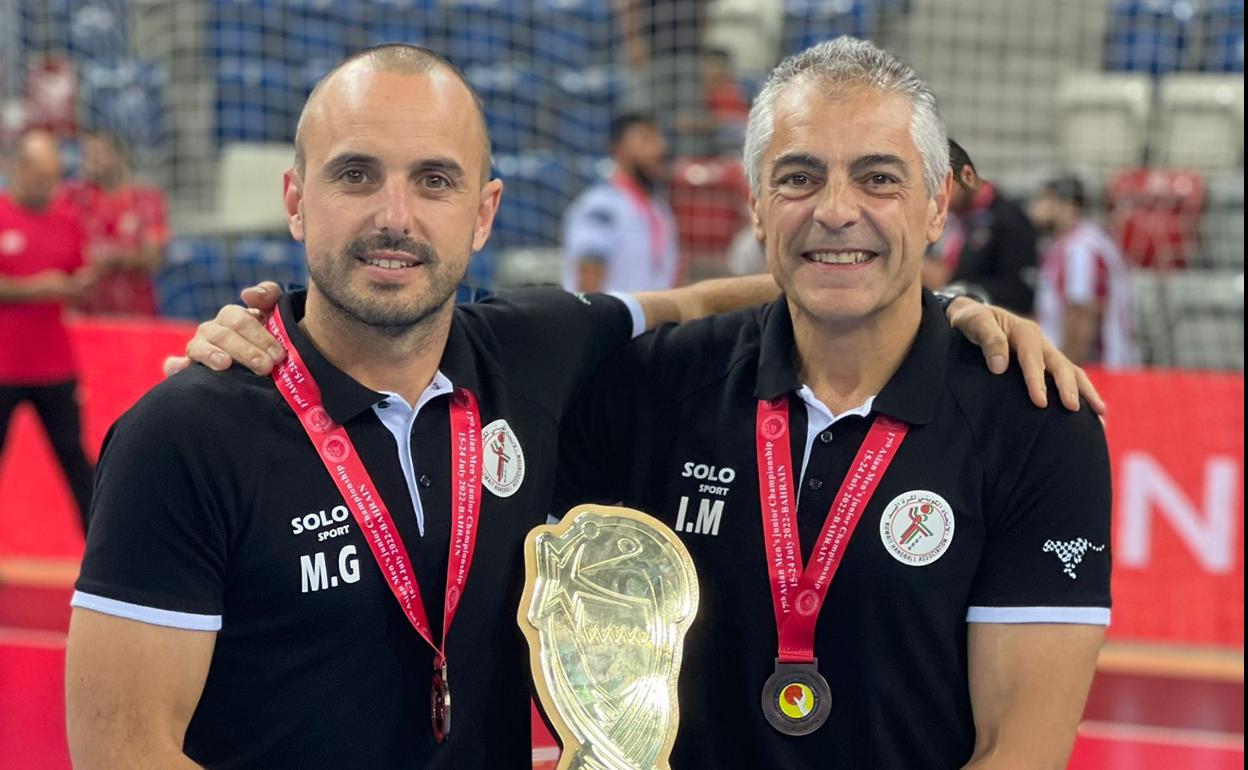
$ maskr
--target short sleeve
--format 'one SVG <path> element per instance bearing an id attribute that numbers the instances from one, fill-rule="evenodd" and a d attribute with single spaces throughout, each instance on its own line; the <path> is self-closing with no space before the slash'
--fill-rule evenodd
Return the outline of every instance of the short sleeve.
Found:
<path id="1" fill-rule="evenodd" d="M 153 189 L 144 189 L 137 202 L 143 229 L 143 237 L 145 241 L 161 246 L 166 245 L 170 238 L 167 217 L 165 198 L 161 190 Z"/>
<path id="2" fill-rule="evenodd" d="M 227 511 L 238 506 L 236 488 L 221 458 L 230 455 L 230 448 L 212 440 L 211 432 L 200 429 L 205 420 L 194 418 L 184 406 L 174 403 L 178 396 L 189 397 L 185 388 L 159 387 L 109 429 L 98 467 L 85 554 L 72 605 L 144 622 L 193 630 L 220 629 L 228 546 Z"/>
<path id="3" fill-rule="evenodd" d="M 1093 250 L 1087 244 L 1073 244 L 1064 256 L 1064 298 L 1069 303 L 1077 305 L 1092 305 L 1096 304 L 1097 269 L 1099 260 Z"/>
<path id="4" fill-rule="evenodd" d="M 573 265 L 587 259 L 591 260 L 610 261 L 614 254 L 618 240 L 616 236 L 620 213 L 608 195 L 590 193 L 587 197 L 576 203 L 568 212 L 564 228 L 564 243 L 565 261 Z"/>
<path id="5" fill-rule="evenodd" d="M 1012 623 L 1027 622 L 1109 624 L 1111 554 L 1110 527 L 1112 503 L 1108 453 L 1102 426 L 1086 405 L 1074 414 L 1058 408 L 1045 411 L 1043 421 L 1029 449 L 1022 448 L 1014 478 L 1001 477 L 986 519 L 987 536 L 984 553 L 972 589 L 967 621 Z"/>

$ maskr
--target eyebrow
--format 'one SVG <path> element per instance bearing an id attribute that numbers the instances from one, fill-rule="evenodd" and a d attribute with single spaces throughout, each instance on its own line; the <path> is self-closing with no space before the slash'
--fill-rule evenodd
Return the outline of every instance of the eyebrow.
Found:
<path id="1" fill-rule="evenodd" d="M 362 153 L 348 152 L 337 156 L 328 161 L 323 168 L 323 174 L 330 179 L 335 178 L 349 167 L 363 167 L 369 169 L 378 169 L 381 164 L 380 160 L 374 156 Z M 464 178 L 465 172 L 462 166 L 452 158 L 438 157 L 418 161 L 411 166 L 411 172 L 434 171 L 445 173 L 457 182 Z"/>
<path id="2" fill-rule="evenodd" d="M 809 169 L 825 175 L 828 169 L 827 162 L 810 153 L 792 152 L 781 155 L 773 161 L 772 168 L 773 175 L 783 168 L 795 167 Z"/>
<path id="3" fill-rule="evenodd" d="M 380 165 L 377 157 L 361 153 L 345 153 L 337 156 L 328 161 L 323 167 L 322 172 L 326 178 L 331 179 L 335 178 L 347 168 L 358 166 L 370 168 L 376 168 Z"/>
<path id="4" fill-rule="evenodd" d="M 908 165 L 901 157 L 890 154 L 869 154 L 855 159 L 851 164 L 851 174 L 857 174 L 874 167 L 885 166 L 892 167 L 903 179 L 908 179 L 910 175 Z"/>

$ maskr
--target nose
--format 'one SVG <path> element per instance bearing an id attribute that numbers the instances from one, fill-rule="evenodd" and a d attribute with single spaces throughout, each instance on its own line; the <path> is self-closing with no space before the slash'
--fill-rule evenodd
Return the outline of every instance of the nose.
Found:
<path id="1" fill-rule="evenodd" d="M 854 226 L 861 218 L 861 209 L 857 192 L 853 184 L 848 181 L 834 181 L 830 180 L 819 193 L 819 197 L 814 214 L 814 219 L 829 230 L 839 230 Z"/>
<path id="2" fill-rule="evenodd" d="M 378 193 L 378 204 L 374 219 L 374 225 L 378 230 L 404 236 L 410 235 L 412 216 L 411 192 L 406 179 L 400 177 L 387 180 Z"/>

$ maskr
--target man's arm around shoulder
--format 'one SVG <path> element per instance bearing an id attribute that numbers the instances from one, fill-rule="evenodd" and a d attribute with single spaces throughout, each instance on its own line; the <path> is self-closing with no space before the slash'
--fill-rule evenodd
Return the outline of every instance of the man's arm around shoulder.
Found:
<path id="1" fill-rule="evenodd" d="M 191 768 L 198 767 L 182 751 L 186 730 L 202 692 L 214 648 L 216 633 L 163 627 L 75 607 L 72 613 L 66 655 L 66 704 L 69 745 L 74 766 L 83 770 L 125 768 Z"/>

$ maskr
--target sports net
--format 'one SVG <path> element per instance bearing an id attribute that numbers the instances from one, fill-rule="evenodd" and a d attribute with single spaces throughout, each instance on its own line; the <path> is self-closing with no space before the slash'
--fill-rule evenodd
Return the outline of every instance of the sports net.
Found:
<path id="1" fill-rule="evenodd" d="M 1135 334 L 1148 364 L 1239 369 L 1243 367 L 1243 0 L 832 0 L 233 0 L 0 0 L 0 130 L 10 137 L 28 125 L 52 128 L 63 138 L 70 173 L 77 173 L 78 138 L 86 128 L 105 128 L 128 140 L 138 174 L 168 194 L 175 238 L 156 282 L 163 314 L 201 319 L 259 276 L 297 283 L 304 280 L 303 255 L 284 233 L 277 182 L 290 157 L 295 120 L 309 88 L 344 54 L 385 41 L 413 42 L 440 50 L 464 70 L 485 99 L 495 151 L 494 166 L 508 187 L 489 248 L 473 260 L 468 282 L 483 287 L 558 279 L 560 221 L 574 195 L 606 172 L 608 122 L 627 108 L 652 111 L 668 132 L 674 155 L 669 193 L 678 220 L 686 278 L 725 272 L 725 254 L 746 225 L 745 188 L 739 161 L 745 107 L 779 57 L 842 33 L 871 39 L 913 63 L 937 93 L 950 132 L 968 149 L 980 173 L 1009 197 L 1030 200 L 1051 173 L 1072 170 L 1085 181 L 1094 209 L 1123 247 L 1132 269 Z M 748 232 L 736 244 L 750 249 Z"/>

